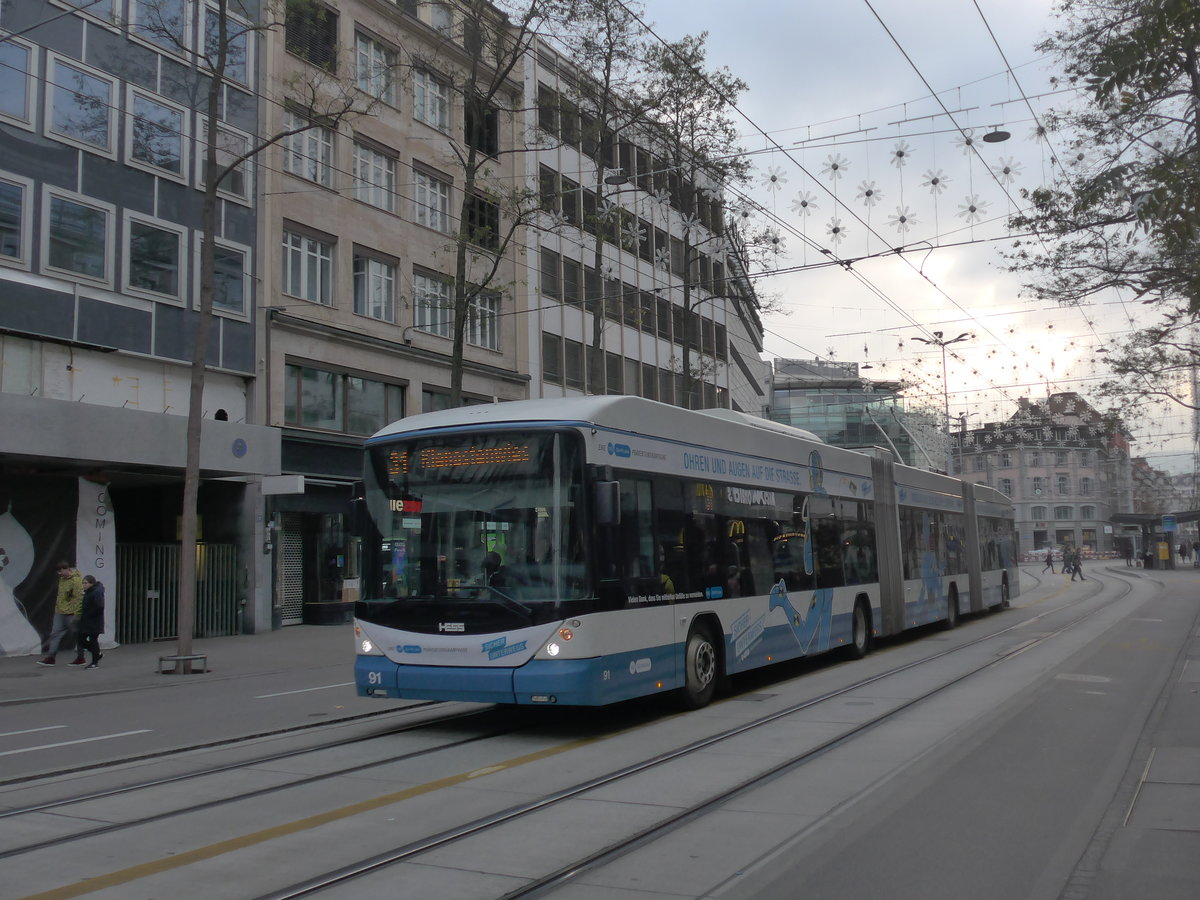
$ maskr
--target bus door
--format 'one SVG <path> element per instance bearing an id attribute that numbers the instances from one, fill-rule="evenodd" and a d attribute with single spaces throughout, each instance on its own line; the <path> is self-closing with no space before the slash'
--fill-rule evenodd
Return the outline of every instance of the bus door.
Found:
<path id="1" fill-rule="evenodd" d="M 872 457 L 872 475 L 874 482 L 875 506 L 875 525 L 881 610 L 879 629 L 881 635 L 895 634 L 904 629 L 904 594 L 902 562 L 900 548 L 900 524 L 893 461 L 879 457 Z"/>

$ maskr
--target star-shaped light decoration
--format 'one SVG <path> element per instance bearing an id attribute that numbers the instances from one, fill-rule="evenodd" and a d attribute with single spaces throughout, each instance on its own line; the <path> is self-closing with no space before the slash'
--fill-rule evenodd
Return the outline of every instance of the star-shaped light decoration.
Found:
<path id="1" fill-rule="evenodd" d="M 901 140 L 895 144 L 891 152 L 890 163 L 898 169 L 903 168 L 911 158 L 911 148 L 906 141 Z"/>
<path id="2" fill-rule="evenodd" d="M 873 207 L 882 200 L 883 193 L 876 183 L 873 181 L 864 180 L 858 187 L 858 192 L 857 199 L 863 201 L 864 205 L 869 208 Z"/>
<path id="3" fill-rule="evenodd" d="M 791 206 L 792 210 L 803 217 L 809 216 L 812 212 L 818 208 L 815 196 L 806 191 L 801 191 L 792 202 Z"/>
<path id="4" fill-rule="evenodd" d="M 659 189 L 654 192 L 653 199 L 663 210 L 669 209 L 671 201 L 670 193 L 665 189 Z"/>
<path id="5" fill-rule="evenodd" d="M 767 231 L 766 236 L 772 250 L 777 256 L 784 248 L 784 236 L 776 229 L 772 228 Z"/>
<path id="6" fill-rule="evenodd" d="M 826 226 L 826 232 L 829 238 L 835 245 L 840 243 L 846 236 L 847 230 L 838 217 L 832 217 Z"/>
<path id="7" fill-rule="evenodd" d="M 690 233 L 699 229 L 702 224 L 699 218 L 693 214 L 688 214 L 683 216 L 681 222 L 683 226 L 685 233 Z"/>
<path id="8" fill-rule="evenodd" d="M 1015 161 L 1013 157 L 1001 157 L 992 168 L 993 173 L 999 182 L 1005 185 L 1011 185 L 1017 176 L 1021 174 L 1023 167 L 1021 163 Z"/>
<path id="9" fill-rule="evenodd" d="M 736 215 L 744 222 L 753 217 L 754 213 L 754 207 L 747 201 L 741 201 L 735 208 Z"/>
<path id="10" fill-rule="evenodd" d="M 917 224 L 917 219 L 915 215 L 908 206 L 896 206 L 896 213 L 888 218 L 888 224 L 902 234 L 907 233 L 911 226 Z"/>
<path id="11" fill-rule="evenodd" d="M 849 167 L 849 160 L 840 154 L 831 154 L 822 169 L 822 174 L 826 175 L 835 181 L 839 180 L 847 171 Z"/>
<path id="12" fill-rule="evenodd" d="M 670 267 L 670 251 L 666 248 L 657 248 L 654 253 L 654 263 L 657 268 L 668 271 Z"/>
<path id="13" fill-rule="evenodd" d="M 968 128 L 960 130 L 960 134 L 955 137 L 955 144 L 965 155 L 970 156 L 974 151 L 977 142 L 975 138 L 973 129 Z"/>
<path id="14" fill-rule="evenodd" d="M 638 224 L 636 220 L 631 219 L 624 222 L 622 229 L 622 242 L 626 250 L 636 251 L 645 240 L 647 235 L 646 228 Z"/>
<path id="15" fill-rule="evenodd" d="M 781 190 L 783 185 L 787 183 L 787 178 L 784 170 L 778 167 L 770 166 L 762 179 L 762 186 L 773 193 Z"/>
<path id="16" fill-rule="evenodd" d="M 601 268 L 601 274 L 603 279 L 607 281 L 615 280 L 616 274 L 616 267 L 610 262 L 605 262 Z"/>
<path id="17" fill-rule="evenodd" d="M 987 203 L 979 199 L 978 195 L 970 195 L 965 198 L 963 203 L 959 205 L 959 209 L 958 216 L 964 219 L 968 224 L 974 224 L 982 220 L 987 211 Z"/>
<path id="18" fill-rule="evenodd" d="M 928 189 L 932 195 L 937 196 L 944 192 L 951 179 L 940 169 L 936 170 L 930 169 L 925 172 L 923 178 L 922 185 Z"/>

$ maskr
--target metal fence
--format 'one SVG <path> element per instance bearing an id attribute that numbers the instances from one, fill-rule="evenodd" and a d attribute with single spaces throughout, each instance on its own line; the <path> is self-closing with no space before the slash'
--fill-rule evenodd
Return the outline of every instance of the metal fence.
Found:
<path id="1" fill-rule="evenodd" d="M 117 544 L 117 570 L 118 574 L 116 640 L 122 644 L 177 638 L 178 570 L 180 547 L 174 544 Z M 235 634 L 238 626 L 238 570 L 236 545 L 201 543 L 197 545 L 197 581 L 194 637 L 209 637 Z"/>

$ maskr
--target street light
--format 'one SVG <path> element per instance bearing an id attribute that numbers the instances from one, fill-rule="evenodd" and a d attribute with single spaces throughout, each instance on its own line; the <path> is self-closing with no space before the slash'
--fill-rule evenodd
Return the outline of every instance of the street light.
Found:
<path id="1" fill-rule="evenodd" d="M 932 338 L 915 337 L 910 339 L 929 345 L 939 346 L 941 350 L 943 375 L 944 415 L 944 423 L 946 446 L 946 462 L 947 474 L 951 474 L 949 470 L 952 466 L 952 441 L 950 427 L 946 355 L 946 347 L 953 344 L 967 340 L 973 336 L 969 333 L 963 333 L 952 339 L 944 339 L 942 331 L 934 331 Z"/>

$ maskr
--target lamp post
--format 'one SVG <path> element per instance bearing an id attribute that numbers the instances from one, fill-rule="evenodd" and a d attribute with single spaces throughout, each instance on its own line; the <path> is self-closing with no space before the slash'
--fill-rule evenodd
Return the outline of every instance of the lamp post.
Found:
<path id="1" fill-rule="evenodd" d="M 947 346 L 966 340 L 973 336 L 969 333 L 963 333 L 952 339 L 944 339 L 942 331 L 934 331 L 932 338 L 915 337 L 910 339 L 929 345 L 939 346 L 941 350 L 943 378 L 944 412 L 944 429 L 946 444 L 946 464 L 947 474 L 951 474 L 952 462 L 952 440 L 950 426 L 946 353 Z"/>

